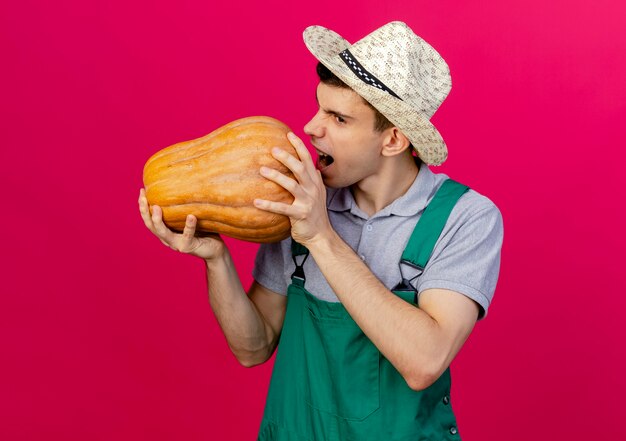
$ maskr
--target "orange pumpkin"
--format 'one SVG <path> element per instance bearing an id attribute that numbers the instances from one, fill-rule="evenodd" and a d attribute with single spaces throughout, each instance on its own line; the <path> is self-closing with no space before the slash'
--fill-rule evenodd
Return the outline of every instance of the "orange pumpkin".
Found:
<path id="1" fill-rule="evenodd" d="M 259 170 L 261 166 L 274 168 L 291 177 L 291 172 L 271 155 L 271 149 L 277 146 L 297 157 L 295 150 L 287 138 L 289 127 L 276 119 L 264 116 L 255 116 L 236 120 L 198 139 L 175 144 L 158 152 L 148 159 L 143 169 L 143 180 L 149 205 L 159 205 L 162 209 L 164 223 L 174 231 L 182 232 L 188 214 L 196 215 L 197 221 L 196 232 L 218 233 L 239 239 L 254 242 L 273 242 L 289 237 L 290 223 L 288 217 L 263 211 L 253 206 L 253 199 L 258 198 L 287 203 L 293 202 L 293 196 L 282 187 L 260 175 Z"/>

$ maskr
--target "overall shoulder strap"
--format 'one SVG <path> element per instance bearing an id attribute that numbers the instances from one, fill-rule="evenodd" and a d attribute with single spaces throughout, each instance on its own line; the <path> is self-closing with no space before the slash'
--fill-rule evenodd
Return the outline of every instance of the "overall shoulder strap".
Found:
<path id="1" fill-rule="evenodd" d="M 306 247 L 292 239 L 291 240 L 291 249 L 292 257 L 295 257 L 308 254 L 310 252 L 309 251 Z"/>
<path id="2" fill-rule="evenodd" d="M 448 178 L 441 186 L 431 201 L 425 209 L 415 228 L 403 253 L 400 262 L 423 270 L 429 260 L 435 245 L 440 236 L 452 210 L 458 200 L 470 188 Z"/>

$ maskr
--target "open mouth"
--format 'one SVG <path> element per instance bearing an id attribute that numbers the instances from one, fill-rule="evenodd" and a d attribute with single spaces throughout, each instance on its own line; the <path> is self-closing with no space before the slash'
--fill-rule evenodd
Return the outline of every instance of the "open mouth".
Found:
<path id="1" fill-rule="evenodd" d="M 334 158 L 333 157 L 318 150 L 317 152 L 318 154 L 317 167 L 320 171 L 321 170 L 329 166 L 334 162 Z"/>

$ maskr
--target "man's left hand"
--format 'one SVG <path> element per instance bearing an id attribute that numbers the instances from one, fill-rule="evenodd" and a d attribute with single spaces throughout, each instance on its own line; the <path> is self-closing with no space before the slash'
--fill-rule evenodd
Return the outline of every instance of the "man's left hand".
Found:
<path id="1" fill-rule="evenodd" d="M 294 240 L 305 246 L 313 242 L 332 231 L 326 208 L 326 190 L 320 172 L 316 169 L 310 154 L 303 142 L 291 131 L 287 136 L 297 153 L 300 159 L 277 147 L 272 149 L 272 156 L 290 169 L 296 179 L 291 178 L 274 169 L 261 167 L 260 171 L 261 175 L 283 187 L 294 196 L 294 201 L 290 204 L 258 199 L 254 199 L 254 204 L 257 208 L 271 212 L 288 216 L 291 223 L 291 234 Z"/>

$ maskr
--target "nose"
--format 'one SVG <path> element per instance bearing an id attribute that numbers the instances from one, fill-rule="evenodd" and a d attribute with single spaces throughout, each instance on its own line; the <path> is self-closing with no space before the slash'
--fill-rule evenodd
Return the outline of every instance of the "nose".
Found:
<path id="1" fill-rule="evenodd" d="M 321 110 L 318 111 L 309 122 L 305 125 L 303 129 L 305 133 L 311 137 L 319 138 L 323 137 L 324 133 L 324 129 L 321 117 Z"/>

